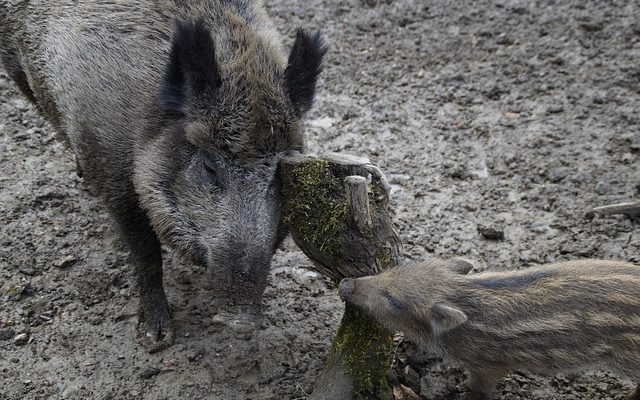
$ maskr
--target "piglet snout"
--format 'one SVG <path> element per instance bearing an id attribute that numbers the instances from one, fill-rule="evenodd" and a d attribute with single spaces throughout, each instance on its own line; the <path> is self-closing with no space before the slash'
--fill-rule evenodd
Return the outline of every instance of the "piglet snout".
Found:
<path id="1" fill-rule="evenodd" d="M 354 280 L 350 278 L 344 278 L 340 283 L 338 288 L 338 292 L 340 297 L 343 301 L 347 301 L 350 297 L 354 290 Z"/>

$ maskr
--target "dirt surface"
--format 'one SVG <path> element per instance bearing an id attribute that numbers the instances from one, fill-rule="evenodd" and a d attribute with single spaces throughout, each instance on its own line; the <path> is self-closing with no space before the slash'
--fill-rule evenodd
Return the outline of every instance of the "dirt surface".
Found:
<path id="1" fill-rule="evenodd" d="M 317 102 L 308 122 L 308 141 L 311 152 L 337 151 L 367 156 L 386 172 L 394 188 L 392 197 L 402 238 L 410 258 L 462 255 L 477 260 L 484 269 L 500 270 L 589 256 L 640 262 L 640 225 L 620 215 L 587 221 L 582 214 L 591 207 L 636 198 L 640 195 L 640 7 L 637 1 L 458 1 L 366 1 L 304 0 L 267 2 L 271 13 L 289 39 L 297 26 L 322 28 L 331 46 Z M 274 258 L 262 327 L 252 338 L 238 338 L 210 323 L 214 312 L 204 270 L 185 266 L 167 254 L 166 285 L 179 335 L 173 348 L 149 356 L 135 340 L 134 328 L 137 300 L 124 247 L 109 224 L 109 217 L 76 174 L 74 158 L 4 73 L 0 74 L 0 399 L 302 399 L 311 391 L 343 309 L 335 290 L 313 271 L 311 264 L 290 241 Z M 622 399 L 630 384 L 602 372 L 544 379 L 513 373 L 500 384 L 498 399 Z M 463 370 L 443 365 L 404 342 L 397 347 L 395 378 L 426 398 L 464 398 Z"/>

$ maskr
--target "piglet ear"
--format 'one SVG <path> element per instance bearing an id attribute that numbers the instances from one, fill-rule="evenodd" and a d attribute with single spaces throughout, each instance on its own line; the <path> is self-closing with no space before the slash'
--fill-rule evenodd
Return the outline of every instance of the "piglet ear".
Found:
<path id="1" fill-rule="evenodd" d="M 201 19 L 195 22 L 177 21 L 176 28 L 172 40 L 169 58 L 161 88 L 160 98 L 162 107 L 169 113 L 179 115 L 185 115 L 190 109 L 212 103 L 221 84 L 221 79 L 215 55 L 215 46 L 209 30 Z"/>
<path id="2" fill-rule="evenodd" d="M 316 88 L 316 82 L 319 75 L 322 70 L 322 61 L 327 49 L 320 32 L 310 33 L 300 29 L 297 32 L 295 41 L 290 54 L 287 67 L 285 71 L 286 89 L 291 100 L 298 113 L 302 114 L 308 111 L 312 106 Z"/>
<path id="3" fill-rule="evenodd" d="M 431 307 L 431 324 L 433 335 L 437 336 L 460 325 L 466 321 L 467 317 L 461 310 L 454 308 L 442 303 L 437 303 Z"/>

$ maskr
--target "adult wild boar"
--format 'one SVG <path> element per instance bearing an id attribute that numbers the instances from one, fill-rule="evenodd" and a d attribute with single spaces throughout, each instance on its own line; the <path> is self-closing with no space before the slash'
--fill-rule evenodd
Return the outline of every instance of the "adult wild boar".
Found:
<path id="1" fill-rule="evenodd" d="M 148 350 L 154 351 L 172 344 L 174 334 L 162 281 L 161 241 L 186 259 L 207 266 L 211 271 L 230 324 L 240 329 L 251 327 L 266 283 L 271 257 L 286 231 L 281 222 L 281 201 L 276 169 L 281 153 L 304 148 L 301 119 L 311 106 L 323 56 L 327 52 L 320 35 L 299 30 L 287 59 L 279 38 L 260 0 L 161 0 L 157 1 L 71 0 L 28 1 L 8 0 L 0 3 L 0 54 L 6 70 L 20 89 L 68 141 L 86 180 L 100 193 L 130 247 L 140 293 L 139 330 L 146 335 Z"/>
<path id="2" fill-rule="evenodd" d="M 491 400 L 497 382 L 508 372 L 518 369 L 546 375 L 555 372 L 571 372 L 600 368 L 610 369 L 638 384 L 640 379 L 640 267 L 625 262 L 598 260 L 580 260 L 527 268 L 522 270 L 461 275 L 465 262 L 445 262 L 441 260 L 431 260 L 418 265 L 392 269 L 375 276 L 343 280 L 338 288 L 342 299 L 363 308 L 389 329 L 402 331 L 418 344 L 441 353 L 445 357 L 466 367 L 470 373 L 470 400 Z M 640 386 L 636 386 L 629 395 L 629 400 L 640 400 Z"/>

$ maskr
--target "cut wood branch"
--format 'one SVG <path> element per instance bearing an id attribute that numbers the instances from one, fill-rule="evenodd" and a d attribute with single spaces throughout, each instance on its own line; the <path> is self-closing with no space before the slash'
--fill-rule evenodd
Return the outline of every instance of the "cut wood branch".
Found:
<path id="1" fill-rule="evenodd" d="M 631 217 L 635 217 L 640 216 L 640 201 L 636 201 L 634 202 L 627 202 L 608 205 L 593 208 L 586 213 L 586 217 L 590 219 L 593 218 L 596 214 L 603 215 L 623 214 Z"/>
<path id="2" fill-rule="evenodd" d="M 392 222 L 389 206 L 389 186 L 381 171 L 364 158 L 338 154 L 317 158 L 301 154 L 292 154 L 281 161 L 280 167 L 285 203 L 285 219 L 289 226 L 293 239 L 306 255 L 310 257 L 320 272 L 328 276 L 337 284 L 345 277 L 357 277 L 375 274 L 387 268 L 398 265 L 401 252 L 400 243 Z M 310 398 L 316 400 L 391 399 L 392 394 L 386 378 L 391 360 L 392 336 L 374 320 L 353 306 L 347 305 L 340 325 L 325 364 Z"/>
<path id="3" fill-rule="evenodd" d="M 368 184 L 366 178 L 361 176 L 348 176 L 345 180 L 345 186 L 348 208 L 348 212 L 355 226 L 361 234 L 366 234 L 371 226 L 371 220 L 369 206 L 369 202 L 367 190 Z"/>

